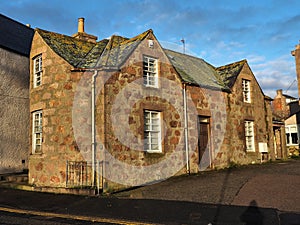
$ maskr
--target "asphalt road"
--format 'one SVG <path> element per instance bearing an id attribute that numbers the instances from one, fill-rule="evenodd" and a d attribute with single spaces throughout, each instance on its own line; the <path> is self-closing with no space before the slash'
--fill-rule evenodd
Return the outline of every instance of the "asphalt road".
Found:
<path id="1" fill-rule="evenodd" d="M 188 176 L 175 177 L 156 184 L 116 193 L 110 196 L 79 196 L 50 194 L 24 191 L 0 188 L 0 224 L 47 224 L 126 224 L 145 225 L 149 224 L 192 225 L 248 225 L 252 224 L 263 225 L 295 225 L 300 224 L 300 212 L 299 208 L 300 202 L 299 194 L 300 166 L 300 159 L 291 161 L 271 163 L 260 165 L 253 165 L 216 171 L 210 171 Z"/>
<path id="2" fill-rule="evenodd" d="M 116 196 L 121 197 L 137 199 L 157 199 L 172 200 L 189 201 L 203 203 L 229 205 L 248 206 L 253 205 L 264 208 L 274 208 L 281 211 L 296 212 L 300 212 L 300 160 L 291 160 L 287 161 L 282 161 L 271 163 L 244 166 L 236 168 L 232 168 L 216 171 L 210 171 L 188 176 L 174 177 L 163 182 L 135 189 L 125 192 L 117 193 Z"/>

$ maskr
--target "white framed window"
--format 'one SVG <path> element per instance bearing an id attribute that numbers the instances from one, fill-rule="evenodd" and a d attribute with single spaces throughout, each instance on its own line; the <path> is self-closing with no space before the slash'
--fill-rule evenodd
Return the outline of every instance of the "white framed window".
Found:
<path id="1" fill-rule="evenodd" d="M 40 55 L 36 56 L 33 60 L 33 86 L 34 88 L 40 86 L 42 83 L 42 55 Z"/>
<path id="2" fill-rule="evenodd" d="M 299 143 L 298 130 L 297 125 L 288 125 L 285 127 L 286 131 L 286 140 L 287 146 L 297 146 Z"/>
<path id="3" fill-rule="evenodd" d="M 253 121 L 245 121 L 245 135 L 246 147 L 246 151 L 254 152 L 255 150 L 254 133 L 254 125 Z"/>
<path id="4" fill-rule="evenodd" d="M 42 111 L 37 111 L 32 113 L 33 122 L 32 129 L 32 153 L 35 154 L 42 153 Z"/>
<path id="5" fill-rule="evenodd" d="M 158 76 L 157 63 L 157 59 L 148 56 L 144 56 L 143 59 L 143 74 L 144 84 L 145 86 L 154 87 L 158 88 Z"/>
<path id="6" fill-rule="evenodd" d="M 243 79 L 242 81 L 243 97 L 243 101 L 249 103 L 251 103 L 251 94 L 250 81 L 248 80 Z"/>
<path id="7" fill-rule="evenodd" d="M 156 111 L 145 110 L 144 113 L 144 150 L 148 152 L 162 152 L 161 141 L 161 113 Z"/>

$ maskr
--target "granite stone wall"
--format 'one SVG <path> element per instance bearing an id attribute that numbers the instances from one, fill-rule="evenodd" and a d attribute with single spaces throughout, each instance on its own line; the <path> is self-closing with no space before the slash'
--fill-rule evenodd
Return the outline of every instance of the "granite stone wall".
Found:
<path id="1" fill-rule="evenodd" d="M 35 33 L 30 56 L 31 59 L 37 55 L 42 54 L 43 68 L 42 85 L 33 89 L 33 80 L 32 59 L 30 62 L 31 73 L 30 80 L 30 111 L 31 115 L 30 132 L 30 136 L 29 179 L 29 183 L 38 186 L 43 186 L 64 187 L 66 182 L 66 160 L 79 161 L 83 160 L 74 137 L 72 122 L 72 110 L 74 94 L 80 75 L 76 72 L 71 72 L 72 67 L 68 63 L 49 48 L 37 32 Z M 43 116 L 43 129 L 42 154 L 32 154 L 32 113 L 38 110 L 42 110 Z"/>
<path id="2" fill-rule="evenodd" d="M 228 94 L 227 115 L 227 123 L 226 136 L 225 140 L 228 145 L 229 146 L 220 152 L 216 160 L 216 165 L 241 164 L 258 163 L 260 158 L 259 147 L 259 143 L 267 143 L 268 149 L 271 155 L 273 156 L 274 149 L 272 123 L 272 115 L 270 102 L 266 100 L 251 70 L 246 63 L 232 88 L 232 92 Z M 247 152 L 245 145 L 245 130 L 244 121 L 246 120 L 253 121 L 254 125 L 255 152 Z M 251 103 L 247 103 L 243 101 L 242 84 L 242 79 L 246 79 L 250 81 L 251 99 Z"/>
<path id="3" fill-rule="evenodd" d="M 270 104 L 266 100 L 249 67 L 245 65 L 230 93 L 219 90 L 213 90 L 188 84 L 184 84 L 164 53 L 160 45 L 151 33 L 141 42 L 135 50 L 118 69 L 105 69 L 80 71 L 76 70 L 47 46 L 37 32 L 34 36 L 30 59 L 42 53 L 43 65 L 43 72 L 42 85 L 36 88 L 32 87 L 32 72 L 30 83 L 30 113 L 39 110 L 43 110 L 43 141 L 41 154 L 31 154 L 29 164 L 29 182 L 37 186 L 65 187 L 66 179 L 66 161 L 91 161 L 92 138 L 91 134 L 92 122 L 91 116 L 92 110 L 91 100 L 92 76 L 96 77 L 95 93 L 95 116 L 96 126 L 95 161 L 103 162 L 106 187 L 112 189 L 139 184 L 143 181 L 166 179 L 170 175 L 186 173 L 185 128 L 187 128 L 189 163 L 191 172 L 213 168 L 225 167 L 233 163 L 244 164 L 259 161 L 259 142 L 267 143 L 270 151 L 273 151 L 272 120 Z M 162 151 L 154 153 L 144 151 L 144 110 L 160 111 L 162 125 Z M 145 87 L 143 83 L 143 55 L 153 57 L 158 60 L 159 83 L 158 88 Z M 198 142 L 199 137 L 199 117 L 207 118 L 209 125 L 209 146 L 200 160 Z M 255 152 L 246 152 L 245 147 L 244 120 L 253 120 L 255 125 Z M 252 103 L 244 103 L 242 95 L 242 77 L 251 81 Z M 184 89 L 187 95 L 187 111 L 188 123 L 186 127 L 184 123 Z M 159 170 L 153 170 L 147 174 L 147 169 L 154 169 L 156 165 L 160 165 Z M 151 47 L 148 40 L 152 42 Z"/>

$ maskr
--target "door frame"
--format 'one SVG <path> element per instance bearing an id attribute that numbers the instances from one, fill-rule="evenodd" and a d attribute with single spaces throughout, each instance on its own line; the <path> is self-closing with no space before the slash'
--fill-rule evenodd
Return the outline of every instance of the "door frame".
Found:
<path id="1" fill-rule="evenodd" d="M 212 152 L 211 135 L 211 118 L 208 116 L 204 116 L 198 115 L 197 119 L 198 135 L 198 163 L 200 167 L 200 163 L 203 156 L 204 155 L 208 154 L 209 159 L 209 168 L 213 167 L 212 166 Z M 207 145 L 206 149 L 209 148 L 209 152 L 207 154 L 205 149 L 204 153 L 201 156 L 200 153 L 200 148 L 201 128 L 201 124 L 206 124 L 207 126 Z"/>

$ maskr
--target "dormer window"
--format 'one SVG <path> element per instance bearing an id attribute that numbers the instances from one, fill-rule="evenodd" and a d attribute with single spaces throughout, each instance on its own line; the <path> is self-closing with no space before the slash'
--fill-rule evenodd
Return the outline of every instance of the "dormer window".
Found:
<path id="1" fill-rule="evenodd" d="M 250 85 L 250 81 L 248 80 L 243 79 L 242 81 L 243 97 L 243 101 L 247 103 L 251 103 L 251 95 L 250 90 L 251 92 Z"/>
<path id="2" fill-rule="evenodd" d="M 157 59 L 148 56 L 144 56 L 143 59 L 143 73 L 144 85 L 148 87 L 153 87 L 157 88 L 158 86 L 158 80 L 157 63 Z"/>
<path id="3" fill-rule="evenodd" d="M 36 56 L 33 60 L 33 86 L 34 88 L 40 86 L 42 83 L 42 55 L 40 55 Z"/>

